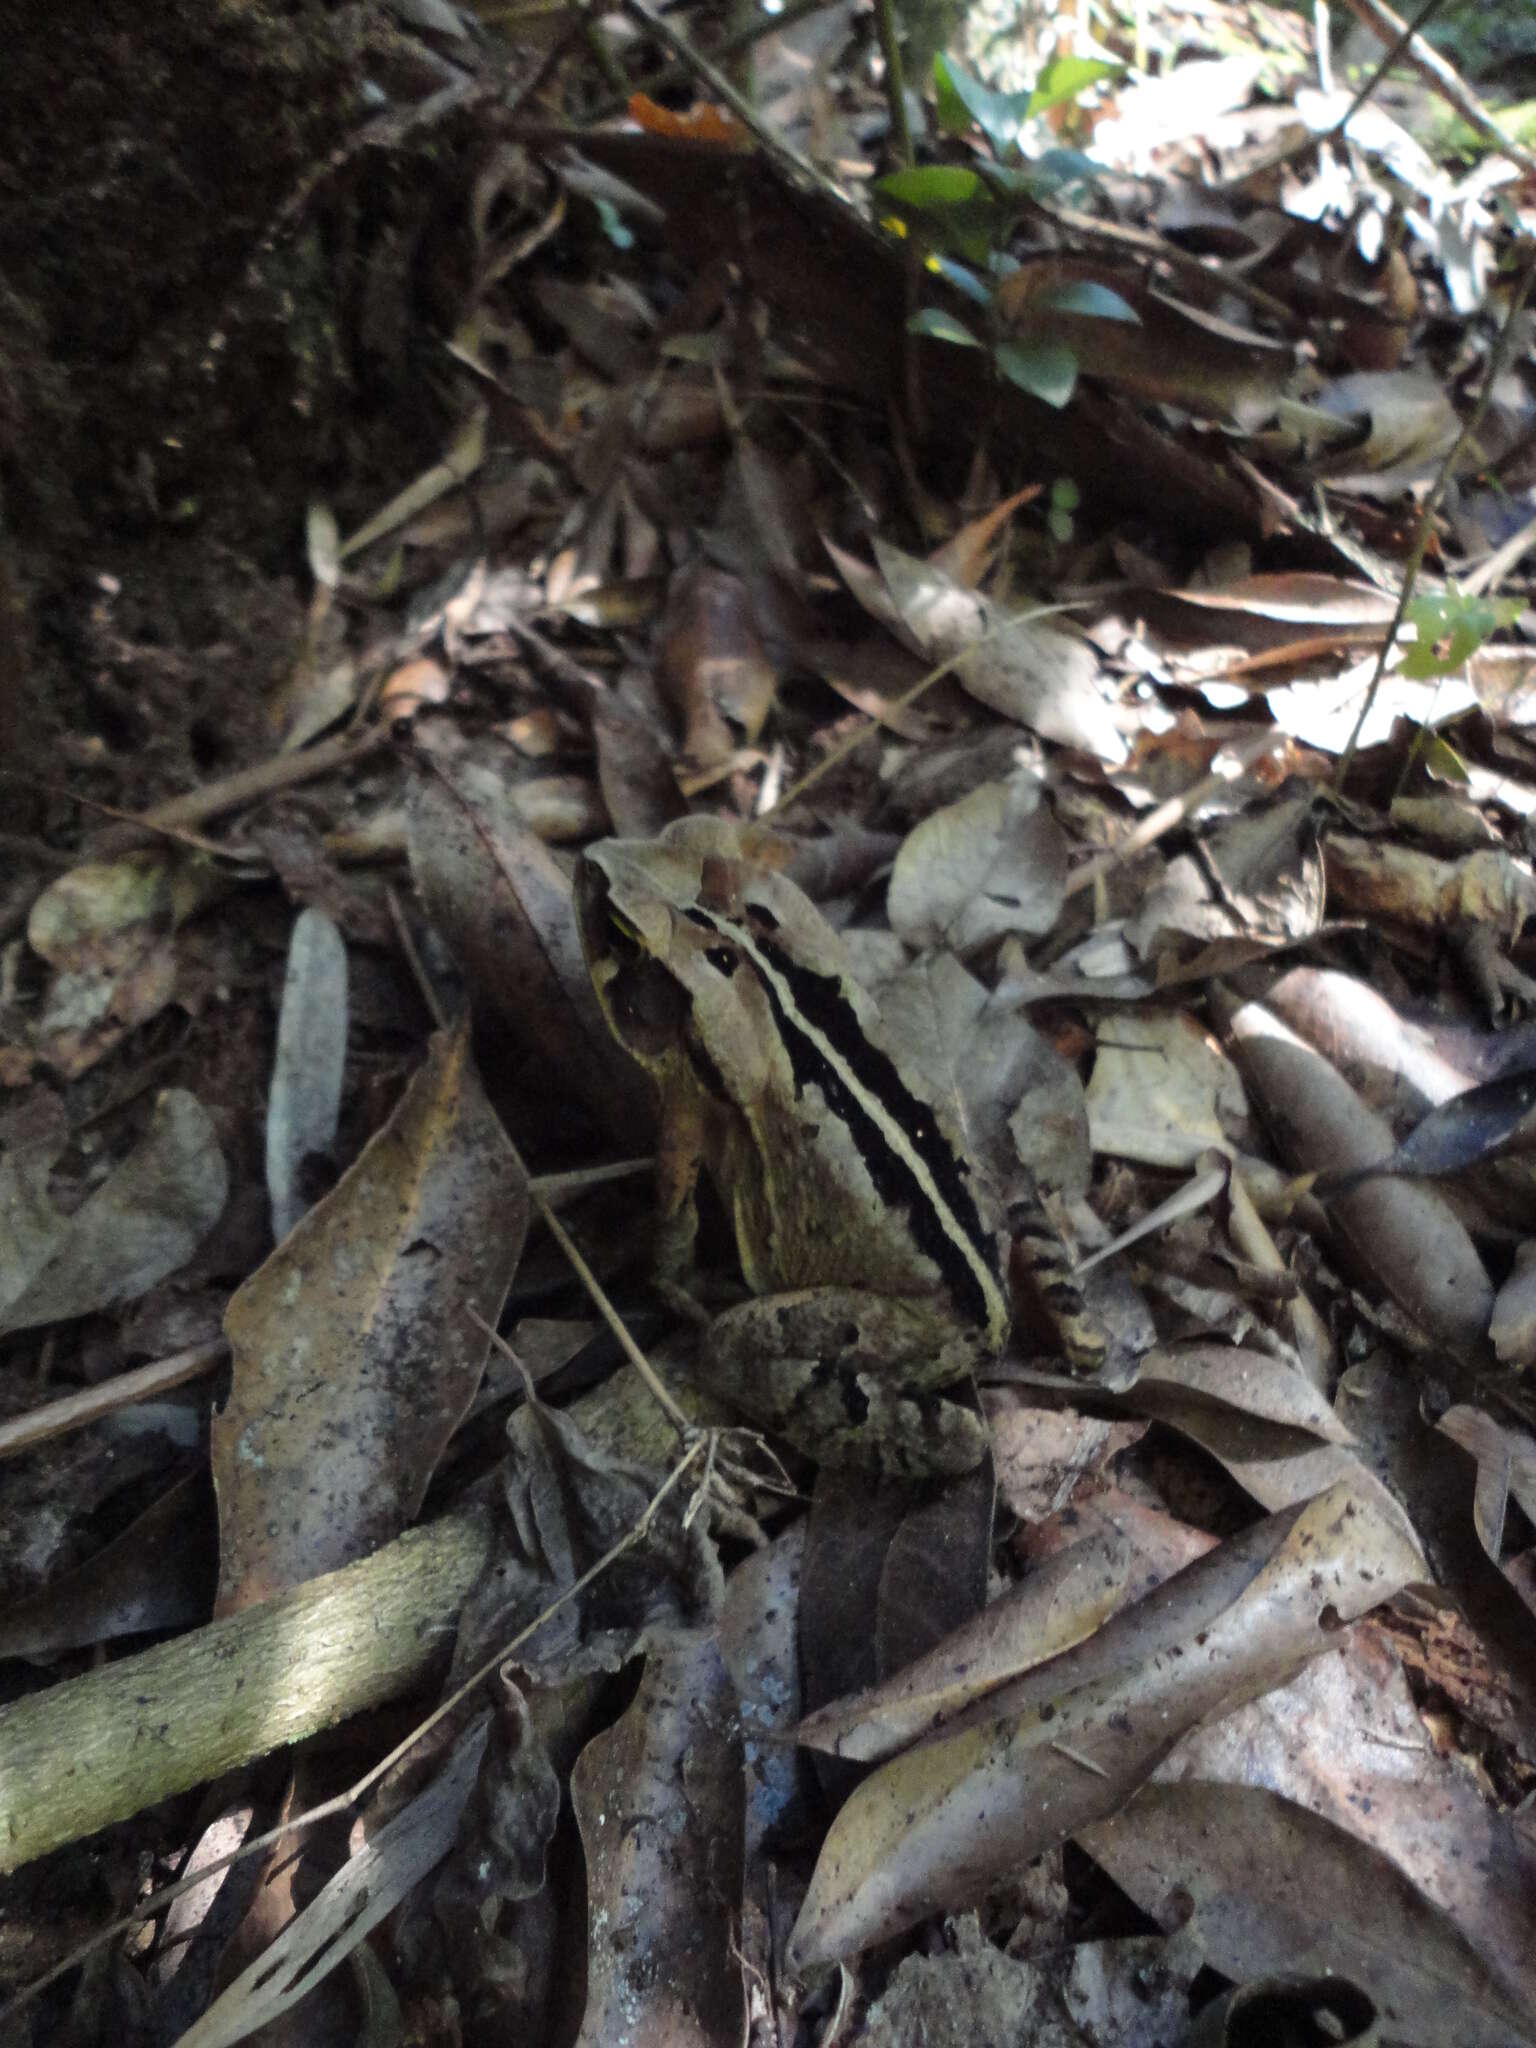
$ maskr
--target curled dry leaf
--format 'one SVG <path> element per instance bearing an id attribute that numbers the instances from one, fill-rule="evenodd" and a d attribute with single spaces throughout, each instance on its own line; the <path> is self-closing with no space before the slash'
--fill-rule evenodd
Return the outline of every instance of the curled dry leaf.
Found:
<path id="1" fill-rule="evenodd" d="M 1375 1180 L 1340 1198 L 1330 1210 L 1357 1258 L 1399 1305 L 1435 1336 L 1471 1356 L 1484 1349 L 1494 1299 L 1490 1281 L 1470 1237 L 1448 1205 L 1432 1189 L 1397 1180 Z M 1239 1004 L 1217 984 L 1210 998 L 1285 1160 L 1298 1171 L 1347 1171 L 1379 1161 L 1392 1150 L 1391 1128 L 1367 1108 L 1333 1067 L 1260 1003 Z"/>
<path id="2" fill-rule="evenodd" d="M 1336 1626 L 1393 1595 L 1422 1568 L 1396 1528 L 1342 1484 L 1302 1507 L 1274 1516 L 1200 1560 L 1029 1682 L 1031 1703 L 938 1740 L 886 1764 L 858 1788 L 831 1828 L 789 1945 L 791 1966 L 800 1969 L 845 1956 L 979 1894 L 994 1877 L 1118 1808 L 1187 1729 L 1280 1682 L 1331 1643 Z"/>
<path id="3" fill-rule="evenodd" d="M 1065 839 L 1034 777 L 1020 776 L 986 784 L 932 814 L 908 834 L 897 855 L 887 902 L 892 927 L 915 949 L 943 946 L 962 955 L 975 951 L 1008 934 L 1039 935 L 1052 929 L 1064 900 L 1068 858 Z"/>
<path id="4" fill-rule="evenodd" d="M 439 1036 L 396 1110 L 328 1197 L 311 1211 L 232 1298 L 224 1320 L 233 1355 L 231 1397 L 213 1422 L 211 1453 L 219 1506 L 221 1550 L 220 1612 L 226 1613 L 367 1555 L 413 1519 L 443 1449 L 479 1386 L 488 1339 L 464 1312 L 470 1302 L 494 1325 L 519 1258 L 528 1215 L 527 1187 L 471 1062 L 467 1024 Z"/>
<path id="5" fill-rule="evenodd" d="M 426 774 L 412 792 L 409 826 L 411 868 L 428 910 L 461 965 L 477 1014 L 488 1014 L 547 1065 L 558 1086 L 601 1121 L 627 1133 L 644 1133 L 655 1116 L 646 1078 L 617 1046 L 601 1015 L 576 934 L 569 877 L 546 847 L 513 816 L 505 786 L 494 778 L 460 771 L 450 780 Z"/>
<path id="6" fill-rule="evenodd" d="M 683 728 L 686 762 L 692 777 L 707 775 L 732 761 L 737 746 L 734 727 L 750 742 L 759 734 L 774 700 L 776 680 L 756 625 L 747 584 L 730 572 L 700 563 L 683 572 L 674 586 L 661 627 L 658 649 L 658 684 Z"/>
<path id="7" fill-rule="evenodd" d="M 1130 1405 L 1198 1442 L 1261 1506 L 1274 1512 L 1346 1481 L 1386 1521 L 1397 1526 L 1405 1544 L 1417 1549 L 1417 1536 L 1394 1496 L 1362 1461 L 1353 1437 L 1309 1379 L 1270 1354 L 1234 1346 L 1194 1345 L 1171 1350 L 1156 1349 L 1144 1358 Z M 1432 1576 L 1426 1563 L 1421 1576 Z"/>
<path id="8" fill-rule="evenodd" d="M 1503 1567 L 1508 1506 L 1512 1499 L 1520 1507 L 1528 1521 L 1536 1523 L 1536 1442 L 1529 1434 L 1503 1426 L 1479 1409 L 1457 1404 L 1442 1416 L 1437 1427 L 1477 1461 L 1477 1480 L 1473 1506 L 1474 1520 L 1480 1542 L 1492 1564 Z"/>

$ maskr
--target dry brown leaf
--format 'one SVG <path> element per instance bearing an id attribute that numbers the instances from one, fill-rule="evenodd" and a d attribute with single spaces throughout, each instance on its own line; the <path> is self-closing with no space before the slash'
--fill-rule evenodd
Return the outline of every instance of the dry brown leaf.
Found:
<path id="1" fill-rule="evenodd" d="M 946 1637 L 939 1647 L 905 1667 L 884 1684 L 821 1709 L 800 1724 L 795 1737 L 803 1745 L 856 1761 L 874 1762 L 934 1733 L 1000 1685 L 1086 1639 L 1123 1603 L 1135 1563 L 1131 1546 L 1115 1531 L 1106 1528 L 1081 1544 L 1062 1550 L 1024 1581 Z"/>
<path id="2" fill-rule="evenodd" d="M 1179 1574 L 1149 1599 L 1122 1611 L 1080 1647 L 1002 1696 L 1015 1703 L 1027 1690 L 1032 1700 L 887 1763 L 859 1787 L 830 1829 L 788 1949 L 797 1969 L 843 1957 L 979 1894 L 992 1878 L 1118 1808 L 1188 1728 L 1288 1678 L 1305 1660 L 1330 1646 L 1336 1625 L 1389 1598 L 1419 1573 L 1419 1559 L 1392 1525 L 1343 1484 L 1301 1507 L 1270 1518 Z"/>
<path id="3" fill-rule="evenodd" d="M 1037 779 L 1023 774 L 1008 781 L 986 783 L 965 797 L 932 813 L 908 834 L 897 855 L 887 900 L 892 927 L 913 950 L 942 947 L 960 955 L 975 952 L 1008 934 L 1038 936 L 1052 928 L 1064 902 L 1068 847 Z"/>
<path id="4" fill-rule="evenodd" d="M 643 2040 L 657 2048 L 717 2048 L 742 2036 L 742 1976 L 732 1950 L 733 1923 L 741 1891 L 740 1749 L 735 1732 L 736 1699 L 711 1628 L 679 1632 L 652 1647 L 637 1695 L 617 1725 L 588 1744 L 572 1771 L 571 1795 L 586 1857 L 588 1924 L 588 2000 L 576 2048 L 604 2048 L 621 2039 Z"/>
<path id="5" fill-rule="evenodd" d="M 413 875 L 437 927 L 457 957 L 478 1014 L 492 1016 L 523 1045 L 546 1061 L 564 1096 L 587 1107 L 596 1118 L 642 1142 L 655 1117 L 651 1091 L 643 1073 L 621 1052 L 601 1015 L 577 938 L 568 874 L 513 813 L 505 786 L 495 775 L 457 766 L 450 777 L 425 775 L 412 793 L 410 841 Z"/>
<path id="6" fill-rule="evenodd" d="M 76 1318 L 112 1304 L 133 1300 L 188 1261 L 220 1217 L 228 1195 L 229 1175 L 212 1120 L 196 1096 L 177 1088 L 159 1095 L 145 1134 L 105 1181 L 67 1218 L 54 1211 L 47 1195 L 48 1145 L 15 1162 L 8 1153 L 0 1169 L 0 1187 L 11 1240 L 0 1250 L 0 1333 Z"/>
<path id="7" fill-rule="evenodd" d="M 439 1036 L 397 1109 L 327 1198 L 309 1213 L 230 1301 L 224 1324 L 234 1354 L 230 1397 L 213 1422 L 211 1453 L 219 1506 L 221 1548 L 220 1613 L 229 1613 L 364 1556 L 407 1526 L 416 1514 L 438 1459 L 475 1395 L 489 1340 L 464 1312 L 470 1303 L 494 1325 L 520 1254 L 529 1211 L 526 1186 L 472 1064 L 466 1024 Z"/>
<path id="8" fill-rule="evenodd" d="M 1262 1787 L 1225 1784 L 1157 1784 L 1144 1789 L 1123 1816 L 1084 1831 L 1084 1844 L 1131 1896 L 1156 1913 L 1176 1891 L 1191 1901 L 1210 1964 L 1239 1979 L 1266 1972 L 1316 1971 L 1344 1976 L 1370 1988 L 1391 2039 L 1433 2048 L 1453 2041 L 1468 2048 L 1526 2048 L 1535 2038 L 1527 2005 L 1512 1995 L 1454 1927 L 1422 1897 L 1385 1856 L 1343 1829 Z"/>
<path id="9" fill-rule="evenodd" d="M 1472 1240 L 1451 1209 L 1433 1189 L 1396 1179 L 1366 1182 L 1331 1205 L 1330 1213 L 1358 1258 L 1400 1306 L 1437 1337 L 1471 1357 L 1484 1350 L 1493 1303 L 1493 1289 Z M 1367 1108 L 1334 1068 L 1259 1003 L 1239 1004 L 1217 984 L 1211 991 L 1212 1006 L 1233 1047 L 1252 1094 L 1274 1133 L 1281 1155 L 1295 1171 L 1349 1171 L 1387 1157 L 1393 1142 L 1391 1128 Z"/>
<path id="10" fill-rule="evenodd" d="M 776 679 L 759 635 L 746 584 L 732 573 L 700 562 L 682 573 L 675 583 L 660 630 L 657 653 L 658 686 L 681 726 L 688 770 L 692 777 L 706 776 L 734 757 L 738 727 L 749 743 L 757 738 L 774 702 Z"/>

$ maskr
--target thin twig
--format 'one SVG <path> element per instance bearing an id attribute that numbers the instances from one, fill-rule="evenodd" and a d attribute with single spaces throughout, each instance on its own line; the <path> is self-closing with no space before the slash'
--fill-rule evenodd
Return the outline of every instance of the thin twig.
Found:
<path id="1" fill-rule="evenodd" d="M 57 1398 L 0 1422 L 0 1459 L 11 1457 L 130 1406 L 159 1395 L 202 1376 L 222 1361 L 230 1348 L 224 1338 L 216 1338 L 132 1370 L 117 1374 L 97 1385 Z"/>
<path id="2" fill-rule="evenodd" d="M 1415 32 L 1417 24 L 1407 24 L 1380 0 L 1347 0 L 1353 12 L 1380 38 L 1395 45 L 1400 41 L 1411 66 L 1467 122 L 1528 173 L 1536 171 L 1536 155 L 1508 135 L 1462 80 L 1453 67 Z"/>

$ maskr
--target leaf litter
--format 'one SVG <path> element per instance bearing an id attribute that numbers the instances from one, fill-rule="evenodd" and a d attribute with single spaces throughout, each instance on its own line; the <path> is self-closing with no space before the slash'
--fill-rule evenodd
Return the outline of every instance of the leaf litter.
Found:
<path id="1" fill-rule="evenodd" d="M 267 256 L 345 227 L 357 301 L 331 332 L 382 389 L 425 347 L 408 444 L 376 444 L 338 385 L 265 489 L 179 524 L 146 456 L 98 496 L 92 599 L 58 528 L 0 562 L 44 717 L 19 751 L 0 1012 L 4 1552 L 17 1592 L 1 1727 L 22 2024 L 104 2041 L 126 2024 L 124 1984 L 52 1971 L 126 1907 L 176 1938 L 119 1954 L 164 2039 L 235 2042 L 279 2015 L 392 2009 L 420 2039 L 782 2040 L 793 2025 L 891 2039 L 1124 2038 L 1297 2009 L 1406 2041 L 1531 2041 L 1536 1664 L 1530 1113 L 1529 377 L 1532 158 L 1418 43 L 1359 100 L 1372 49 L 1263 7 L 1123 23 L 902 17 L 906 102 L 864 12 L 830 0 L 722 52 L 706 9 L 659 19 L 637 1 L 542 56 L 447 6 L 401 13 L 419 92 L 272 206 Z M 571 916 L 569 849 L 608 832 L 643 838 L 691 809 L 734 818 L 812 890 L 1006 1199 L 1041 1199 L 1077 1254 L 1115 1363 L 1097 1387 L 1072 1383 L 1030 1310 L 981 1388 L 995 1460 L 947 1490 L 775 1468 L 686 1372 L 695 1330 L 647 1285 L 654 1105 L 598 1015 Z M 140 1892 L 193 1847 L 201 1755 L 266 1831 L 376 1768 L 391 1743 L 367 1716 L 285 1701 L 282 1671 L 241 1662 L 310 1588 L 342 1601 L 421 1524 L 474 1571 L 431 1657 L 401 1610 L 334 1696 L 442 1718 L 350 1804 L 351 1860 L 296 1830 L 252 1891 L 215 1872 L 187 1904 Z M 275 1709 L 225 1757 L 193 1677 L 213 1632 L 239 1688 Z M 135 1789 L 40 1740 L 53 1716 L 111 1760 L 155 1727 L 187 1752 Z M 406 219 L 385 184 L 441 121 L 428 207 Z M 644 1348 L 659 1407 L 574 1278 L 564 1243 Z M 214 384 L 266 344 L 247 305 L 208 359 Z M 634 96 L 629 119 L 595 121 L 594 40 Z M 198 637 L 173 578 L 208 588 L 229 644 Z M 243 547 L 305 561 L 307 587 L 232 567 Z M 75 594 L 75 665 L 36 630 Z M 497 103 L 536 68 L 539 117 Z M 194 1360 L 146 1395 L 143 1363 Z"/>

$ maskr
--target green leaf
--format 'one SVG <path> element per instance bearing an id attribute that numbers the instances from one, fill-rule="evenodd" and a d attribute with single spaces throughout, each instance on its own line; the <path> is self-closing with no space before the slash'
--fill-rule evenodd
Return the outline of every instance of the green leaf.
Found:
<path id="1" fill-rule="evenodd" d="M 1070 281 L 1043 294 L 1040 302 L 1046 307 L 1105 320 L 1115 320 L 1141 325 L 1140 316 L 1119 293 L 1097 281 L 1084 279 Z"/>
<path id="2" fill-rule="evenodd" d="M 981 190 L 981 180 L 975 171 L 959 166 L 935 164 L 901 169 L 877 180 L 876 192 L 898 204 L 921 210 L 940 210 L 970 204 Z"/>
<path id="3" fill-rule="evenodd" d="M 977 275 L 973 269 L 945 255 L 935 252 L 926 259 L 927 267 L 981 307 L 990 307 L 993 293 L 986 281 Z"/>
<path id="4" fill-rule="evenodd" d="M 1066 147 L 1052 147 L 1030 162 L 1027 173 L 1031 192 L 1042 199 L 1075 191 L 1091 192 L 1096 191 L 1103 177 L 1103 168 L 1082 152 Z"/>
<path id="5" fill-rule="evenodd" d="M 907 323 L 907 331 L 913 334 L 969 347 L 980 347 L 979 341 L 961 322 L 943 310 L 936 308 L 925 308 L 913 315 Z"/>
<path id="6" fill-rule="evenodd" d="M 1074 521 L 1070 511 L 1053 507 L 1047 514 L 1047 529 L 1053 539 L 1062 544 L 1070 543 L 1074 533 Z"/>
<path id="7" fill-rule="evenodd" d="M 1054 480 L 1050 493 L 1050 505 L 1069 514 L 1079 508 L 1081 501 L 1081 493 L 1075 479 L 1069 476 L 1061 476 Z"/>
<path id="8" fill-rule="evenodd" d="M 1013 148 L 1030 100 L 1030 94 L 994 92 L 947 55 L 935 57 L 934 74 L 940 123 L 949 133 L 964 134 L 974 122 L 997 150 Z"/>
<path id="9" fill-rule="evenodd" d="M 1453 587 L 1446 592 L 1416 597 L 1407 608 L 1406 618 L 1418 635 L 1414 643 L 1406 648 L 1401 671 L 1406 678 L 1421 680 L 1455 673 L 1498 629 L 1512 625 L 1524 609 L 1522 599 L 1493 600 L 1468 594 Z"/>
<path id="10" fill-rule="evenodd" d="M 1062 343 L 1047 340 L 1027 344 L 1012 342 L 999 343 L 994 350 L 994 357 L 1002 373 L 1028 393 L 1059 409 L 1068 403 L 1074 390 L 1078 369 L 1077 358 L 1071 349 Z"/>
<path id="11" fill-rule="evenodd" d="M 1420 752 L 1422 764 L 1428 772 L 1442 780 L 1467 785 L 1470 781 L 1470 775 L 1465 761 L 1458 751 L 1439 733 L 1430 732 Z"/>
<path id="12" fill-rule="evenodd" d="M 1077 98 L 1090 86 L 1102 79 L 1121 76 L 1125 67 L 1119 64 L 1069 54 L 1057 57 L 1037 80 L 1027 104 L 1026 115 L 1032 117 Z"/>

